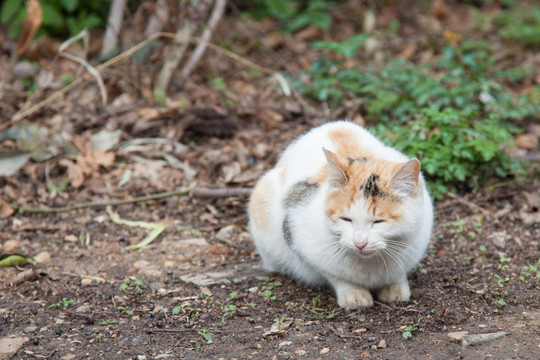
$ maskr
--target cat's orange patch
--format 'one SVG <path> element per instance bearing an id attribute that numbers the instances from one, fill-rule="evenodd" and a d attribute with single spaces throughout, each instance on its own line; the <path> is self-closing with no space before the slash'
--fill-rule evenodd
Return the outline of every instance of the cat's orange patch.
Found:
<path id="1" fill-rule="evenodd" d="M 358 142 L 358 138 L 356 134 L 347 129 L 342 129 L 338 128 L 332 130 L 328 132 L 328 135 L 336 147 L 335 152 L 339 155 L 343 157 L 349 157 L 355 159 L 364 157 L 369 158 L 373 158 L 373 154 L 369 151 L 367 149 L 363 149 Z"/>
<path id="2" fill-rule="evenodd" d="M 310 178 L 307 182 L 311 184 L 316 184 L 320 186 L 326 182 L 328 178 L 329 172 L 328 166 L 326 163 L 324 166 L 319 169 L 315 175 Z"/>
<path id="3" fill-rule="evenodd" d="M 264 176 L 257 184 L 252 192 L 248 208 L 250 216 L 255 226 L 259 229 L 265 231 L 270 230 L 271 224 L 271 212 L 272 200 L 275 195 L 274 186 L 271 179 L 267 176 Z"/>
<path id="4" fill-rule="evenodd" d="M 333 190 L 331 195 L 327 198 L 326 207 L 326 214 L 332 221 L 337 221 L 342 214 L 360 197 L 364 195 L 363 189 L 366 182 L 372 174 L 377 176 L 376 184 L 380 193 L 378 196 L 369 196 L 365 198 L 367 209 L 372 212 L 372 216 L 389 221 L 398 221 L 403 215 L 399 206 L 399 200 L 390 193 L 389 183 L 393 175 L 403 164 L 385 161 L 368 162 L 362 163 L 354 162 L 346 166 L 342 163 L 340 167 L 345 173 L 349 180 L 347 184 L 341 188 Z"/>

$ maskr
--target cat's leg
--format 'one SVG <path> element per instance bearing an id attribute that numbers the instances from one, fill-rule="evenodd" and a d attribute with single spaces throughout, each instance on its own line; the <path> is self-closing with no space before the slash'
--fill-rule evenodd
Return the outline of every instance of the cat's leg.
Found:
<path id="1" fill-rule="evenodd" d="M 340 307 L 348 309 L 353 309 L 361 307 L 368 307 L 373 306 L 374 302 L 371 294 L 367 288 L 357 285 L 342 281 L 335 281 L 330 281 L 330 282 L 335 290 L 338 304 Z"/>
<path id="2" fill-rule="evenodd" d="M 379 300 L 386 303 L 404 302 L 408 302 L 410 298 L 410 288 L 408 283 L 406 279 L 404 281 L 384 286 L 384 287 L 378 290 L 377 295 Z"/>

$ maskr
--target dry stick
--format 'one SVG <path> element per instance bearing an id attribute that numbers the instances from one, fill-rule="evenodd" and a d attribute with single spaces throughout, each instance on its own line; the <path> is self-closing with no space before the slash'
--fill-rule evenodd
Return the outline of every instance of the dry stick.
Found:
<path id="1" fill-rule="evenodd" d="M 20 212 L 43 213 L 52 213 L 67 212 L 78 209 L 84 208 L 106 206 L 114 206 L 152 200 L 156 200 L 174 196 L 180 196 L 189 194 L 193 197 L 211 198 L 215 198 L 235 196 L 248 196 L 251 192 L 251 188 L 233 188 L 219 189 L 195 188 L 191 191 L 185 188 L 181 188 L 173 191 L 160 193 L 128 199 L 120 200 L 114 200 L 83 203 L 70 206 L 48 208 L 34 207 L 19 206 L 12 204 L 9 205 Z"/>
<path id="2" fill-rule="evenodd" d="M 126 1 L 127 0 L 113 0 L 111 7 L 110 12 L 107 23 L 107 27 L 102 46 L 100 57 L 104 57 L 113 51 L 117 46 L 118 40 L 118 36 L 122 23 Z"/>
<path id="3" fill-rule="evenodd" d="M 199 187 L 193 189 L 191 193 L 191 197 L 206 198 L 218 198 L 236 196 L 249 196 L 253 190 L 250 188 L 242 188 L 244 187 L 236 188 L 222 188 L 216 189 Z"/>
<path id="4" fill-rule="evenodd" d="M 182 27 L 177 30 L 175 40 L 172 45 L 172 49 L 170 49 L 170 54 L 166 59 L 161 71 L 156 81 L 155 88 L 156 91 L 161 91 L 166 94 L 171 77 L 177 68 L 185 53 L 190 42 L 183 40 L 191 37 L 196 28 L 196 24 L 189 18 L 186 18 Z"/>
<path id="5" fill-rule="evenodd" d="M 46 106 L 82 82 L 90 78 L 90 74 L 85 74 L 39 103 L 26 110 L 16 113 L 10 121 L 0 125 L 0 131 L 23 119 Z M 104 63 L 96 66 L 96 70 L 103 70 L 129 57 L 136 52 L 158 38 L 165 38 L 178 39 L 177 35 L 173 33 L 164 32 L 160 32 L 152 35 L 142 42 L 127 50 L 123 53 Z M 278 72 L 254 63 L 228 50 L 208 42 L 207 47 L 223 55 L 228 57 L 237 62 L 266 74 L 275 76 L 278 75 L 283 78 Z M 293 90 L 293 93 L 306 109 L 315 112 L 315 109 L 305 102 L 297 92 Z M 202 41 L 199 37 L 191 37 L 179 40 L 188 42 L 192 41 L 198 43 Z"/>
<path id="6" fill-rule="evenodd" d="M 209 41 L 214 31 L 224 12 L 228 0 L 216 0 L 214 7 L 207 25 L 201 37 L 201 43 L 200 41 L 191 56 L 187 61 L 180 73 L 179 79 L 181 83 L 184 83 L 200 60 L 206 49 L 208 41 Z"/>

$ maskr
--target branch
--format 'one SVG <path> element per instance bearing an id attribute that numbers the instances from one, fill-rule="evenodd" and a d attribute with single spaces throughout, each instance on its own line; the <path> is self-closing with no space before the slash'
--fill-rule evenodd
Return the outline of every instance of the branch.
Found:
<path id="1" fill-rule="evenodd" d="M 110 12 L 107 23 L 107 27 L 102 46 L 100 57 L 105 57 L 110 53 L 117 47 L 118 39 L 118 34 L 120 30 L 122 23 L 126 1 L 127 0 L 113 0 Z"/>
<path id="2" fill-rule="evenodd" d="M 179 79 L 180 83 L 184 83 L 191 73 L 195 67 L 206 50 L 207 44 L 211 37 L 213 32 L 217 26 L 224 12 L 227 0 L 216 0 L 213 10 L 206 28 L 205 29 L 196 48 L 182 69 L 180 75 Z"/>
<path id="3" fill-rule="evenodd" d="M 67 212 L 78 209 L 95 207 L 112 206 L 155 200 L 177 196 L 190 195 L 191 197 L 210 198 L 217 198 L 237 196 L 248 196 L 252 193 L 250 188 L 222 188 L 218 189 L 200 188 L 195 188 L 191 191 L 186 188 L 181 188 L 176 190 L 128 199 L 120 200 L 108 200 L 78 204 L 70 206 L 46 208 L 40 207 L 34 207 L 18 206 L 14 204 L 9 204 L 12 208 L 20 212 L 41 213 L 54 213 Z"/>

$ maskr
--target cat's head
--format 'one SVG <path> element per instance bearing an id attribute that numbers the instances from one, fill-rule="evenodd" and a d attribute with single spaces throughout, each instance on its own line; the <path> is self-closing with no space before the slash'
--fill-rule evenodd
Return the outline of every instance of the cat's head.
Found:
<path id="1" fill-rule="evenodd" d="M 416 224 L 421 221 L 422 209 L 423 185 L 420 174 L 420 162 L 416 159 L 401 163 L 382 160 L 361 158 L 357 159 L 346 158 L 324 149 L 327 160 L 327 167 L 328 194 L 326 200 L 325 209 L 332 231 L 339 235 L 341 244 L 365 258 L 374 256 L 391 247 L 406 246 L 411 233 L 411 229 L 417 228 Z"/>

